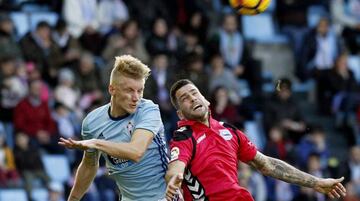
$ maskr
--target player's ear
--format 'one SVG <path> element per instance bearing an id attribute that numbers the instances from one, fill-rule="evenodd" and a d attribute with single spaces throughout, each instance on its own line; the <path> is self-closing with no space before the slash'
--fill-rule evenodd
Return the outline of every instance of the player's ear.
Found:
<path id="1" fill-rule="evenodd" d="M 109 84 L 108 89 L 108 91 L 110 95 L 114 95 L 115 91 L 115 89 L 113 85 Z"/>
<path id="2" fill-rule="evenodd" d="M 184 117 L 183 113 L 179 110 L 176 111 L 178 116 L 181 121 L 182 119 L 183 121 Z"/>

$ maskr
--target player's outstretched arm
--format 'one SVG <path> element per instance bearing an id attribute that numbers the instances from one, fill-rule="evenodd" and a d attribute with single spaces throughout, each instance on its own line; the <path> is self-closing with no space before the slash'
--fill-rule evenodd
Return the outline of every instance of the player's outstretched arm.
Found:
<path id="1" fill-rule="evenodd" d="M 135 162 L 139 162 L 142 158 L 146 151 L 148 147 L 151 143 L 154 137 L 154 135 L 151 131 L 143 129 L 136 129 L 133 134 L 130 143 L 120 143 L 103 140 L 99 139 L 81 140 L 76 140 L 60 138 L 59 144 L 67 148 L 84 150 L 91 149 L 96 149 L 102 151 L 111 156 L 118 158 L 131 160 Z"/>
<path id="2" fill-rule="evenodd" d="M 184 162 L 177 160 L 175 161 L 174 161 L 169 164 L 167 172 L 165 176 L 165 179 L 167 183 L 166 195 L 166 199 L 169 201 L 172 201 L 177 193 L 179 193 L 179 189 L 180 189 L 183 178 L 184 171 L 186 166 Z"/>
<path id="3" fill-rule="evenodd" d="M 88 152 L 85 151 L 84 154 L 83 158 L 77 170 L 75 178 L 74 185 L 72 188 L 69 196 L 68 201 L 80 201 L 83 196 L 89 187 L 94 178 L 95 178 L 97 170 L 99 166 L 99 156 L 98 151 Z"/>
<path id="4" fill-rule="evenodd" d="M 319 192 L 326 194 L 331 198 L 340 197 L 346 195 L 346 190 L 341 183 L 344 178 L 337 179 L 327 178 L 329 179 L 324 179 L 316 177 L 302 171 L 301 171 L 281 160 L 266 156 L 259 152 L 258 151 L 254 159 L 247 163 L 265 175 L 273 177 L 284 181 L 290 183 L 295 184 L 306 187 L 312 188 Z"/>

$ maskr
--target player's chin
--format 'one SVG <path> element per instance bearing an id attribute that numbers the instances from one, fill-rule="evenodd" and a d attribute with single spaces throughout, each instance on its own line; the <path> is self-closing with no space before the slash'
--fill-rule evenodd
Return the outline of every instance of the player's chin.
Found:
<path id="1" fill-rule="evenodd" d="M 138 107 L 128 107 L 127 112 L 127 113 L 132 114 L 136 112 L 136 108 Z"/>

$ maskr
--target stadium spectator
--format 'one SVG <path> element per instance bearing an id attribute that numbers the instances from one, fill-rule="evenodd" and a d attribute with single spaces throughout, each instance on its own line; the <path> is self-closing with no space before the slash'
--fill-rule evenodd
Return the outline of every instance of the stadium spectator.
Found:
<path id="1" fill-rule="evenodd" d="M 322 74 L 328 69 L 332 68 L 339 53 L 341 47 L 339 39 L 333 31 L 331 31 L 331 26 L 329 18 L 321 18 L 318 23 L 316 27 L 311 30 L 305 37 L 301 52 L 301 64 L 299 65 L 302 69 L 298 69 L 297 76 L 303 80 L 306 80 L 310 78 L 321 79 Z"/>
<path id="2" fill-rule="evenodd" d="M 265 105 L 264 118 L 265 128 L 268 130 L 273 124 L 273 122 L 279 122 L 280 126 L 284 129 L 286 133 L 285 135 L 285 139 L 289 140 L 296 144 L 303 135 L 306 129 L 306 125 L 302 116 L 300 108 L 298 104 L 295 100 L 292 95 L 292 82 L 288 79 L 284 78 L 279 80 L 278 86 L 278 90 L 275 91 L 273 95 L 270 99 L 266 101 Z"/>
<path id="3" fill-rule="evenodd" d="M 141 30 L 146 31 L 146 32 L 151 31 L 152 22 L 154 22 L 156 18 L 160 17 L 166 19 L 172 20 L 173 19 L 169 18 L 170 13 L 165 1 L 159 0 L 148 1 L 146 0 L 130 1 L 132 0 L 125 0 L 126 5 L 128 6 L 129 12 L 134 19 L 138 22 L 141 22 L 140 26 Z"/>
<path id="4" fill-rule="evenodd" d="M 310 133 L 302 138 L 299 143 L 296 147 L 297 151 L 297 157 L 298 163 L 300 167 L 305 168 L 311 154 L 318 154 L 321 164 L 321 168 L 324 169 L 328 167 L 328 161 L 330 156 L 329 149 L 328 149 L 325 137 L 326 136 L 325 132 L 322 127 L 316 126 L 312 126 L 314 127 L 310 128 Z"/>
<path id="5" fill-rule="evenodd" d="M 148 63 L 149 59 L 148 53 L 146 51 L 143 38 L 137 22 L 132 19 L 130 19 L 122 25 L 120 30 L 109 37 L 108 42 L 102 54 L 105 60 L 105 63 L 109 66 L 111 66 L 114 57 L 119 55 L 128 54 L 135 56 L 145 63 Z"/>
<path id="6" fill-rule="evenodd" d="M 360 47 L 360 39 L 359 41 L 360 33 L 360 2 L 357 0 L 331 0 L 331 14 L 337 29 L 339 33 L 341 33 L 345 41 L 347 46 L 352 54 L 359 53 Z"/>
<path id="7" fill-rule="evenodd" d="M 175 72 L 172 66 L 170 66 L 169 59 L 166 54 L 158 54 L 153 56 L 153 61 L 151 67 L 151 74 L 148 79 L 145 85 L 146 90 L 144 92 L 144 98 L 147 98 L 151 100 L 155 103 L 159 105 L 160 110 L 165 129 L 165 133 L 168 140 L 172 139 L 171 138 L 171 133 L 176 129 L 174 125 L 176 123 L 177 119 L 175 110 L 171 107 L 170 98 L 168 92 L 170 88 L 173 81 Z"/>
<path id="8" fill-rule="evenodd" d="M 52 153 L 56 153 L 61 151 L 56 143 L 57 139 L 57 135 L 56 124 L 52 118 L 48 102 L 41 100 L 41 90 L 42 84 L 41 80 L 34 80 L 29 83 L 29 95 L 22 100 L 15 108 L 14 113 L 14 127 L 17 132 L 23 132 L 30 137 L 31 141 L 35 143 L 43 148 L 47 151 Z"/>
<path id="9" fill-rule="evenodd" d="M 169 42 L 169 30 L 167 22 L 162 18 L 156 18 L 154 22 L 153 23 L 152 29 L 149 36 L 146 41 L 145 44 L 146 49 L 150 56 L 153 56 L 160 53 L 164 53 L 168 54 L 170 53 Z"/>
<path id="10" fill-rule="evenodd" d="M 100 0 L 98 3 L 98 13 L 99 29 L 100 33 L 104 34 L 108 34 L 110 32 L 114 29 L 116 29 L 120 28 L 123 23 L 127 20 L 129 19 L 129 14 L 127 6 L 123 1 L 124 0 Z"/>
<path id="11" fill-rule="evenodd" d="M 79 105 L 82 110 L 86 111 L 90 106 L 96 102 L 102 102 L 103 98 L 103 94 L 102 92 L 104 88 L 102 84 L 103 83 L 99 72 L 95 65 L 96 65 L 94 61 L 94 56 L 90 53 L 84 52 L 81 56 L 80 61 L 77 67 L 76 72 L 77 77 L 75 85 L 80 89 L 81 95 Z"/>
<path id="12" fill-rule="evenodd" d="M 208 97 L 209 95 L 209 81 L 208 76 L 204 68 L 203 57 L 202 55 L 198 54 L 195 52 L 191 52 L 184 58 L 180 65 L 181 65 L 181 71 L 180 69 L 175 77 L 176 78 L 187 78 L 189 79 L 202 89 L 205 96 Z"/>
<path id="13" fill-rule="evenodd" d="M 58 68 L 62 65 L 64 61 L 63 57 L 59 48 L 56 44 L 52 39 L 51 34 L 51 26 L 45 21 L 40 21 L 37 25 L 35 30 L 28 33 L 20 40 L 20 44 L 24 57 L 25 61 L 30 62 L 34 62 L 37 67 L 39 68 L 44 79 L 50 86 L 55 86 L 56 82 L 56 76 Z"/>
<path id="14" fill-rule="evenodd" d="M 78 40 L 73 37 L 68 30 L 67 24 L 66 23 L 63 19 L 59 19 L 56 24 L 52 33 L 52 38 L 56 44 L 57 44 L 61 51 L 64 57 L 64 62 L 61 66 L 74 67 L 75 63 L 79 60 L 81 52 L 81 48 Z"/>
<path id="15" fill-rule="evenodd" d="M 265 154 L 271 157 L 278 158 L 282 160 L 288 160 L 288 156 L 291 151 L 292 144 L 288 142 L 284 139 L 284 133 L 283 129 L 279 126 L 274 125 L 274 126 L 269 129 L 268 140 L 265 147 L 264 151 L 264 155 Z"/>
<path id="16" fill-rule="evenodd" d="M 358 146 L 354 146 L 349 149 L 349 157 L 341 167 L 342 167 L 341 172 L 342 173 L 347 177 L 346 181 L 349 186 L 353 191 L 353 196 L 356 196 L 359 200 L 360 198 L 360 175 L 357 173 L 360 172 L 360 147 Z"/>
<path id="17" fill-rule="evenodd" d="M 185 27 L 184 30 L 185 33 L 192 33 L 196 34 L 196 35 L 199 40 L 199 44 L 201 44 L 201 46 L 205 46 L 206 42 L 208 38 L 208 27 L 209 21 L 207 17 L 204 13 L 199 10 L 192 13 L 190 17 L 189 17 Z"/>
<path id="18" fill-rule="evenodd" d="M 41 159 L 41 155 L 39 150 L 37 146 L 32 146 L 29 138 L 28 134 L 19 131 L 16 135 L 14 154 L 15 156 L 15 163 L 18 170 L 24 180 L 25 188 L 27 194 L 29 199 L 31 199 L 31 191 L 33 188 L 33 183 L 34 179 L 40 179 L 47 188 L 51 180 L 46 173 Z"/>
<path id="19" fill-rule="evenodd" d="M 229 93 L 228 89 L 220 85 L 214 89 L 210 100 L 211 105 L 210 107 L 213 117 L 219 120 L 219 121 L 223 121 L 231 124 L 237 127 L 242 128 L 243 128 L 244 118 L 238 112 L 237 105 L 238 107 L 239 101 L 235 102 L 231 100 L 231 96 Z"/>
<path id="20" fill-rule="evenodd" d="M 15 58 L 7 57 L 0 60 L 0 112 L 0 121 L 3 125 L 5 130 L 5 138 L 6 142 L 9 147 L 13 148 L 14 144 L 14 135 L 13 131 L 14 129 L 13 120 L 14 110 L 17 104 L 26 96 L 28 91 L 27 86 L 21 79 L 17 72 L 17 66 Z"/>
<path id="21" fill-rule="evenodd" d="M 223 58 L 218 54 L 216 54 L 211 57 L 210 65 L 211 67 L 210 74 L 209 89 L 212 94 L 217 87 L 221 86 L 225 87 L 228 92 L 229 97 L 231 102 L 234 104 L 239 104 L 242 97 L 241 96 L 241 91 L 242 89 L 239 83 L 239 81 L 231 71 L 227 68 L 225 68 L 225 66 Z"/>
<path id="22" fill-rule="evenodd" d="M 75 38 L 79 38 L 86 30 L 86 29 L 95 31 L 99 26 L 98 17 L 97 19 L 98 11 L 98 4 L 96 0 L 78 0 L 80 1 L 65 0 L 63 6 L 63 16 L 69 27 L 69 31 Z"/>
<path id="23" fill-rule="evenodd" d="M 211 51 L 214 53 L 220 53 L 222 56 L 226 65 L 230 68 L 237 77 L 247 80 L 248 84 L 255 94 L 256 93 L 260 92 L 262 84 L 261 75 L 261 68 L 258 61 L 254 60 L 251 56 L 250 51 L 246 45 L 242 35 L 238 29 L 237 15 L 231 13 L 229 14 L 225 14 L 222 21 L 222 27 L 218 31 L 216 35 L 212 37 Z"/>
<path id="24" fill-rule="evenodd" d="M 2 136 L 0 132 L 0 187 L 4 188 L 13 187 L 19 187 L 20 185 L 20 178 L 16 168 L 14 155 L 13 150 L 9 147 L 7 145 L 3 134 Z"/>
<path id="25" fill-rule="evenodd" d="M 243 163 L 239 163 L 238 174 L 239 183 L 241 187 L 247 188 L 252 195 L 256 201 L 266 201 L 267 199 L 267 191 L 265 182 L 264 177 L 257 172 L 252 170 L 249 166 Z"/>
<path id="26" fill-rule="evenodd" d="M 48 190 L 48 200 L 51 201 L 63 201 L 64 199 L 64 188 L 62 184 L 58 182 L 53 181 L 49 183 Z"/>
<path id="27" fill-rule="evenodd" d="M 77 109 L 77 105 L 80 97 L 80 92 L 75 86 L 75 75 L 70 69 L 64 68 L 59 71 L 58 78 L 58 84 L 55 89 L 54 92 L 54 97 L 56 101 L 60 102 L 70 109 L 75 111 Z"/>
<path id="28" fill-rule="evenodd" d="M 1 13 L 0 16 L 0 59 L 11 57 L 19 59 L 23 58 L 22 57 L 22 53 L 20 47 L 16 41 L 15 37 L 15 28 L 13 23 L 8 13 Z"/>

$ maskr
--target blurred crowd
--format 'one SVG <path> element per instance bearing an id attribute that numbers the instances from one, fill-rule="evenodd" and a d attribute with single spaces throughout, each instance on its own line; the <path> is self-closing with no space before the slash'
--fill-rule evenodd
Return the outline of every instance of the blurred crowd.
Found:
<path id="1" fill-rule="evenodd" d="M 172 132 L 176 127 L 177 115 L 169 100 L 169 86 L 179 78 L 188 78 L 194 82 L 211 103 L 212 114 L 214 118 L 225 121 L 245 130 L 261 151 L 268 155 L 282 159 L 312 174 L 322 177 L 334 177 L 345 176 L 348 195 L 344 200 L 349 201 L 360 200 L 360 111 L 359 78 L 348 65 L 349 57 L 360 59 L 360 0 L 304 0 L 300 1 L 282 0 L 271 0 L 276 3 L 271 15 L 279 32 L 287 36 L 287 44 L 291 49 L 296 67 L 291 76 L 272 81 L 274 90 L 264 91 L 263 84 L 268 81 L 263 76 L 262 61 L 254 56 L 254 42 L 245 39 L 240 25 L 242 16 L 236 15 L 225 0 L 178 0 L 174 1 L 156 0 L 68 0 L 60 1 L 30 0 L 1 0 L 0 6 L 0 189 L 23 188 L 30 199 L 36 200 L 32 194 L 32 189 L 42 187 L 48 190 L 48 200 L 55 201 L 64 200 L 73 182 L 73 174 L 82 156 L 81 152 L 64 149 L 57 144 L 59 137 L 80 139 L 81 122 L 85 115 L 94 108 L 109 101 L 107 90 L 108 80 L 115 56 L 130 53 L 151 67 L 152 73 L 147 81 L 144 96 L 156 102 L 160 107 L 168 141 L 172 136 Z M 262 176 L 246 165 L 239 164 L 239 182 L 250 190 L 257 201 L 326 201 L 326 197 L 309 189 L 301 188 Z M 301 106 L 308 104 L 308 99 L 297 97 L 293 89 L 294 83 L 304 83 L 309 81 L 315 82 L 315 90 L 316 115 L 333 120 L 334 138 L 343 138 L 346 142 L 344 158 L 335 157 L 327 142 L 329 126 L 308 119 Z M 108 178 L 102 162 L 102 167 L 84 200 L 116 200 L 118 196 L 114 182 Z M 43 159 L 43 155 L 61 155 L 67 158 L 70 175 L 65 182 L 52 181 Z M 56 14 L 57 20 L 53 24 L 46 18 L 39 20 L 26 34 L 21 35 L 13 14 L 22 13 L 29 15 L 40 12 Z M 308 25 L 307 11 L 314 5 L 324 11 L 314 27 Z M 357 67 L 360 73 L 360 62 Z"/>

